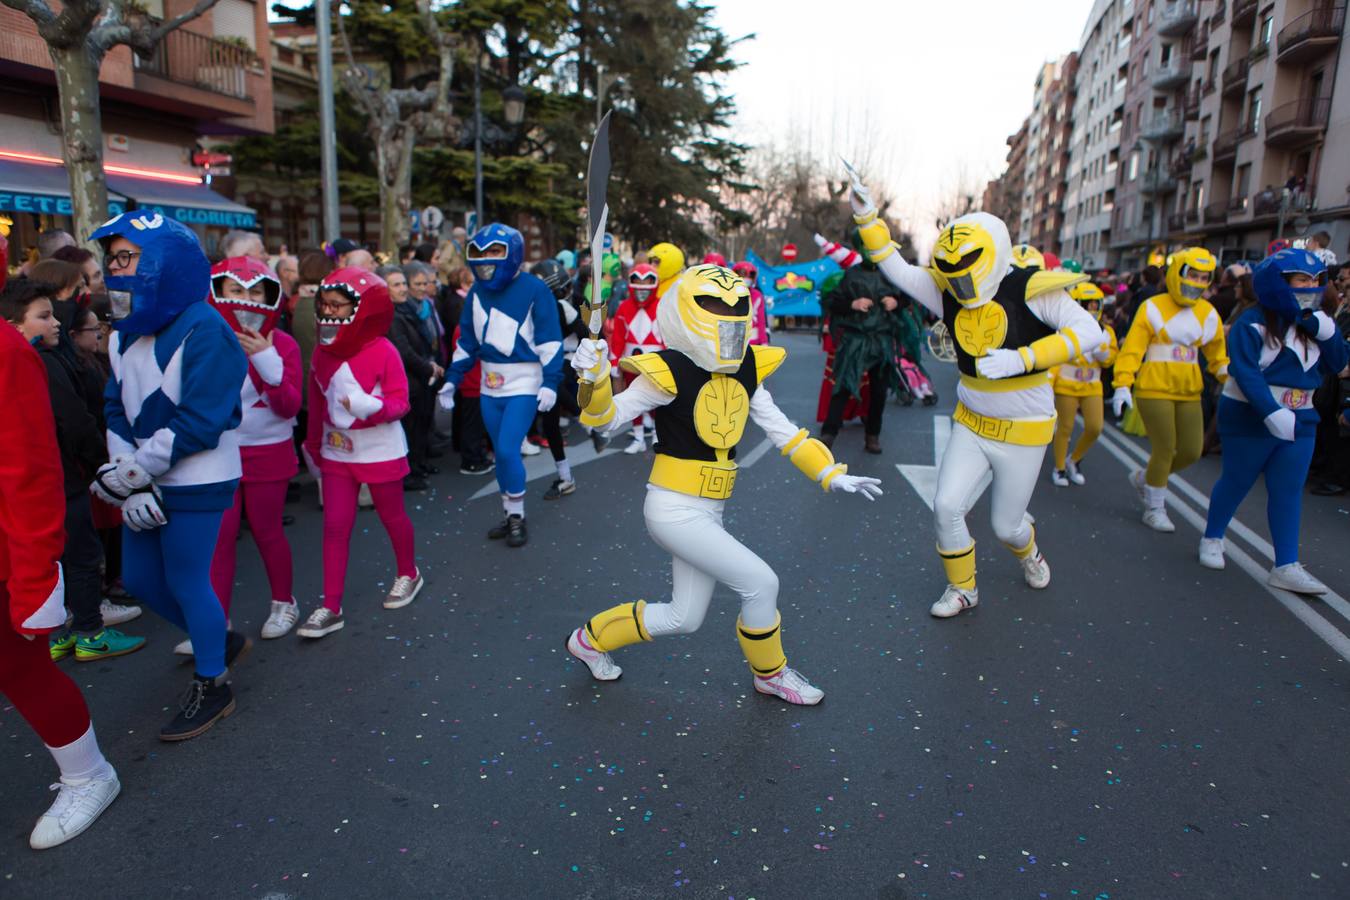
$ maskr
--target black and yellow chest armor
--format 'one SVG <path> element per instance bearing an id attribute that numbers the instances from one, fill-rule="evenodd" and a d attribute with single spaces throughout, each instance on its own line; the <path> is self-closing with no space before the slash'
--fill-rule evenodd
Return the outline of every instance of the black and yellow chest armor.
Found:
<path id="1" fill-rule="evenodd" d="M 651 410 L 657 431 L 656 460 L 649 480 L 654 485 L 708 499 L 728 499 L 734 486 L 736 471 L 735 454 L 750 417 L 750 400 L 761 382 L 784 361 L 787 351 L 777 347 L 751 346 L 739 369 L 732 373 L 708 373 L 675 349 L 626 357 L 620 361 L 620 368 L 645 375 L 673 399 L 669 403 Z"/>
<path id="2" fill-rule="evenodd" d="M 951 294 L 943 292 L 943 320 L 951 335 L 956 350 L 958 369 L 964 376 L 979 377 L 974 361 L 994 348 L 1016 349 L 1055 333 L 1055 329 L 1038 319 L 1027 306 L 1027 299 L 1046 290 L 1040 284 L 1048 280 L 1043 276 L 1060 273 L 1042 273 L 1032 270 L 1013 268 L 1002 280 L 995 295 L 989 302 L 974 308 L 966 308 Z"/>

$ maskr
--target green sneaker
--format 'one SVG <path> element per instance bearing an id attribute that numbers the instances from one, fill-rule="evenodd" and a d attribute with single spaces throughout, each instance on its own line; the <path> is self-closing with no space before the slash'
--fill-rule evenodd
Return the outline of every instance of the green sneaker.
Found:
<path id="1" fill-rule="evenodd" d="M 93 637 L 79 636 L 75 643 L 75 656 L 77 662 L 89 662 L 126 655 L 140 650 L 146 644 L 146 638 L 126 635 L 113 628 L 105 628 Z"/>
<path id="2" fill-rule="evenodd" d="M 61 633 L 53 633 L 50 639 L 50 651 L 52 660 L 57 661 L 64 658 L 74 652 L 77 640 L 75 633 L 69 629 Z"/>

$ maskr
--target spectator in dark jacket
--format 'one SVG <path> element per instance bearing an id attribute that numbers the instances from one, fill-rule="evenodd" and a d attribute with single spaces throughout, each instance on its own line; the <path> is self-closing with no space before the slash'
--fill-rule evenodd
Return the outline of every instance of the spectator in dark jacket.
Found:
<path id="1" fill-rule="evenodd" d="M 430 464 L 428 455 L 430 438 L 433 425 L 435 392 L 444 377 L 444 369 L 437 360 L 436 341 L 427 319 L 421 316 L 422 301 L 434 284 L 434 273 L 426 263 L 413 262 L 400 269 L 389 267 L 383 269 L 395 311 L 388 336 L 402 358 L 408 378 L 410 411 L 402 420 L 409 447 L 410 473 L 405 480 L 406 490 L 424 490 L 427 486 L 425 478 L 436 471 Z M 416 281 L 419 285 L 417 295 L 413 296 L 409 286 Z"/>

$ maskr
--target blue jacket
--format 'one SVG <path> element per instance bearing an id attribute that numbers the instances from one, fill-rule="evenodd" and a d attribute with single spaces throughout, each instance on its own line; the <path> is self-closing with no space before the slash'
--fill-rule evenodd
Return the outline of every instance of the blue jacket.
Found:
<path id="1" fill-rule="evenodd" d="M 446 379 L 457 387 L 476 361 L 483 363 L 482 393 L 487 396 L 535 395 L 541 386 L 556 390 L 561 382 L 563 362 L 561 325 L 556 300 L 547 285 L 534 275 L 522 272 L 501 291 L 491 291 L 475 283 L 464 303 L 460 324 L 460 334 Z"/>
<path id="2" fill-rule="evenodd" d="M 114 332 L 108 345 L 112 371 L 105 395 L 109 456 L 133 455 L 160 487 L 167 509 L 222 510 L 230 506 L 241 471 L 237 427 L 241 420 L 240 386 L 247 374 L 248 361 L 229 325 L 207 302 L 193 302 L 158 332 L 146 336 Z"/>
<path id="3" fill-rule="evenodd" d="M 1287 327 L 1282 347 L 1276 348 L 1266 342 L 1265 308 L 1258 306 L 1245 310 L 1232 325 L 1227 340 L 1230 360 L 1223 401 L 1219 407 L 1220 430 L 1235 434 L 1268 435 L 1264 419 L 1282 406 L 1271 393 L 1272 386 L 1302 393 L 1295 396 L 1305 399 L 1305 404 L 1294 410 L 1297 422 L 1296 437 L 1314 436 L 1319 417 L 1311 402 L 1311 395 L 1322 384 L 1326 373 L 1336 374 L 1346 366 L 1350 350 L 1338 329 L 1326 341 L 1297 340 L 1297 330 L 1292 324 Z"/>

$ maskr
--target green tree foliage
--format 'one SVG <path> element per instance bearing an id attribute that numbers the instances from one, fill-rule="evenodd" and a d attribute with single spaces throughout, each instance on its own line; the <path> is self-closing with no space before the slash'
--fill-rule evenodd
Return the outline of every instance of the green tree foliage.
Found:
<path id="1" fill-rule="evenodd" d="M 314 194 L 319 188 L 320 160 L 318 111 L 316 100 L 306 103 L 280 119 L 274 134 L 247 136 L 234 142 L 230 148 L 236 173 L 285 182 L 298 194 Z M 378 190 L 374 178 L 373 148 L 365 126 L 364 118 L 347 96 L 338 93 L 335 105 L 337 159 L 342 198 L 358 209 L 372 210 L 378 207 Z"/>

